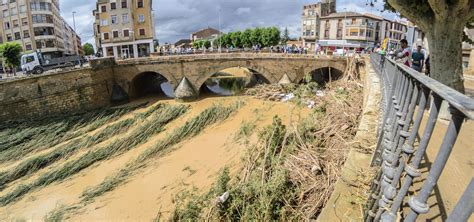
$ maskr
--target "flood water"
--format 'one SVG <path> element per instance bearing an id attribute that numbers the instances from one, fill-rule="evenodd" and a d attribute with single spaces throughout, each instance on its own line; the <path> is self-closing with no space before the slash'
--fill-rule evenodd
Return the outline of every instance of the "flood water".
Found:
<path id="1" fill-rule="evenodd" d="M 217 77 L 215 78 L 211 78 L 206 81 L 202 87 L 206 87 L 207 90 L 214 94 L 222 96 L 231 96 L 236 95 L 240 93 L 244 90 L 247 80 L 246 78 L 236 77 Z M 164 82 L 160 84 L 161 89 L 166 96 L 170 98 L 174 98 L 174 90 L 172 85 L 168 82 Z"/>

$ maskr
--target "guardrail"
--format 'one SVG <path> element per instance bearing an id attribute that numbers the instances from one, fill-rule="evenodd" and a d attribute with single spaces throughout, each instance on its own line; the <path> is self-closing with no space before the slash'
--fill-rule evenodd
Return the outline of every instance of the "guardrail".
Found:
<path id="1" fill-rule="evenodd" d="M 440 148 L 429 172 L 423 183 L 421 190 L 408 199 L 409 211 L 404 220 L 411 222 L 416 220 L 419 214 L 424 214 L 431 211 L 427 201 L 437 183 L 449 157 L 463 123 L 467 119 L 474 120 L 474 100 L 424 75 L 379 54 L 373 53 L 371 57 L 371 62 L 377 74 L 381 76 L 383 90 L 382 110 L 384 114 L 378 134 L 378 143 L 372 161 L 372 166 L 380 167 L 371 186 L 371 191 L 364 219 L 366 221 L 396 221 L 398 212 L 405 199 L 414 179 L 421 176 L 419 169 L 421 161 L 429 143 L 435 126 L 438 121 L 439 112 L 443 101 L 448 102 L 450 115 L 449 124 Z M 474 195 L 474 178 L 471 182 L 454 209 L 448 217 L 446 221 L 467 221 L 474 209 L 473 199 Z M 421 124 L 429 103 L 429 117 L 423 129 L 421 129 Z M 416 147 L 415 142 L 419 130 L 423 130 L 419 143 Z"/>

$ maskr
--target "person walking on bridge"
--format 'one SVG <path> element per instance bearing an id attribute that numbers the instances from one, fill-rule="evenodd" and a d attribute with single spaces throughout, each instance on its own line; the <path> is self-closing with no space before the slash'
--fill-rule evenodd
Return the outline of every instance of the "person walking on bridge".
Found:
<path id="1" fill-rule="evenodd" d="M 422 71 L 424 64 L 425 57 L 423 52 L 422 51 L 422 46 L 420 45 L 418 45 L 416 50 L 412 54 L 412 68 L 417 71 L 420 72 Z"/>
<path id="2" fill-rule="evenodd" d="M 395 55 L 396 61 L 404 64 L 409 67 L 410 67 L 410 52 L 408 48 L 408 43 L 406 39 L 403 39 L 400 41 L 401 45 L 401 49 L 399 49 Z"/>

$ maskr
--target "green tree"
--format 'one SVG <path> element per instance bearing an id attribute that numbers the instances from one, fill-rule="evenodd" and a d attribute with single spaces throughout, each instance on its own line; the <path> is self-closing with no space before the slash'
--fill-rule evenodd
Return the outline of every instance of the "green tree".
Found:
<path id="1" fill-rule="evenodd" d="M 222 46 L 227 47 L 227 48 L 231 46 L 232 42 L 231 44 L 230 33 L 226 34 L 224 34 L 220 37 L 222 37 Z"/>
<path id="2" fill-rule="evenodd" d="M 211 44 L 212 43 L 208 40 L 203 40 L 201 44 L 203 48 L 207 49 L 210 48 Z"/>
<path id="3" fill-rule="evenodd" d="M 241 48 L 242 46 L 241 36 L 241 32 L 239 31 L 235 32 L 230 33 L 230 37 L 232 44 L 233 47 L 237 48 Z"/>
<path id="4" fill-rule="evenodd" d="M 196 41 L 195 40 L 192 44 L 192 47 L 195 49 L 201 49 L 202 47 L 202 41 L 200 40 Z"/>
<path id="5" fill-rule="evenodd" d="M 466 24 L 474 17 L 474 0 L 384 0 L 386 9 L 399 12 L 403 16 L 407 18 L 421 28 L 426 35 L 429 43 L 431 73 L 431 77 L 461 92 L 464 92 L 462 61 L 462 41 Z"/>
<path id="6" fill-rule="evenodd" d="M 274 46 L 279 44 L 281 40 L 281 34 L 279 29 L 275 27 L 271 27 L 268 32 L 269 40 L 269 46 Z"/>
<path id="7" fill-rule="evenodd" d="M 241 43 L 243 47 L 252 47 L 251 37 L 252 33 L 252 29 L 246 29 L 243 33 L 242 31 L 241 38 Z"/>
<path id="8" fill-rule="evenodd" d="M 286 27 L 285 26 L 284 32 L 282 34 L 281 39 L 281 43 L 284 45 L 286 45 L 289 40 L 290 40 L 288 28 Z"/>
<path id="9" fill-rule="evenodd" d="M 84 54 L 86 55 L 86 56 L 95 54 L 94 49 L 92 45 L 93 44 L 87 43 L 83 45 Z"/>
<path id="10" fill-rule="evenodd" d="M 16 74 L 16 69 L 20 64 L 20 59 L 22 50 L 22 46 L 19 43 L 15 42 L 7 42 L 0 45 L 0 56 L 4 62 L 4 66 L 8 67 L 11 70 L 13 70 L 13 73 Z"/>
<path id="11" fill-rule="evenodd" d="M 261 43 L 260 41 L 261 37 L 261 28 L 256 27 L 258 28 L 253 29 L 250 36 L 250 41 L 252 45 L 262 44 Z"/>

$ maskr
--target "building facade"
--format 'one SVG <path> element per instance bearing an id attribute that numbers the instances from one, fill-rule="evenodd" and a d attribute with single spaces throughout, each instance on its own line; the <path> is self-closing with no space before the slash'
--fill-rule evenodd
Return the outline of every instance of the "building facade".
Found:
<path id="1" fill-rule="evenodd" d="M 382 18 L 371 14 L 362 14 L 354 12 L 345 12 L 341 13 L 333 13 L 320 18 L 320 24 L 321 22 L 320 31 L 321 34 L 318 43 L 324 49 L 328 49 L 332 50 L 345 48 L 350 49 L 363 49 L 369 47 L 374 47 L 380 40 L 380 30 Z"/>
<path id="2" fill-rule="evenodd" d="M 96 4 L 96 9 L 92 12 L 95 17 L 94 32 L 97 49 L 104 57 L 112 56 L 116 58 L 136 58 L 148 56 L 155 51 L 154 43 L 155 35 L 154 22 L 152 10 L 152 0 L 98 0 Z"/>
<path id="3" fill-rule="evenodd" d="M 59 0 L 1 0 L 0 10 L 2 13 L 0 17 L 1 26 L 0 31 L 0 43 L 7 42 L 17 42 L 21 44 L 24 52 L 38 51 L 42 53 L 45 58 L 53 58 L 68 55 L 75 55 L 80 54 L 81 48 L 81 44 L 80 39 L 75 32 L 60 15 L 59 6 Z"/>
<path id="4" fill-rule="evenodd" d="M 407 38 L 408 26 L 408 22 L 395 20 L 383 19 L 381 29 L 381 35 L 380 39 L 382 40 L 387 39 L 389 44 L 390 44 L 389 48 L 395 48 L 399 47 L 400 43 L 400 40 L 405 39 L 409 40 Z M 411 42 L 412 45 L 415 42 Z"/>
<path id="5" fill-rule="evenodd" d="M 336 12 L 336 0 L 322 0 L 321 2 L 314 4 L 307 5 L 303 6 L 302 21 L 301 25 L 303 45 L 308 48 L 314 48 L 317 42 L 320 38 L 320 18 Z"/>

